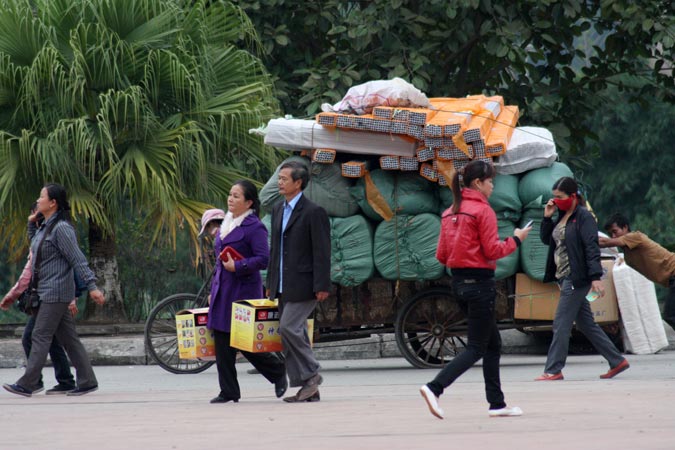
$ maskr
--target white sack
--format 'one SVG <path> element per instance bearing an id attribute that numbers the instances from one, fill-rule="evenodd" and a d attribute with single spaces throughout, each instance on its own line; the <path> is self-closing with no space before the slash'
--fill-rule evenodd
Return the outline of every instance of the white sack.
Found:
<path id="1" fill-rule="evenodd" d="M 614 265 L 613 274 L 614 283 L 623 326 L 624 345 L 626 352 L 637 354 L 653 354 L 668 346 L 668 342 L 660 312 L 653 283 L 625 263 Z"/>
<path id="2" fill-rule="evenodd" d="M 517 174 L 529 171 L 534 169 L 551 166 L 558 156 L 552 134 L 548 129 L 537 127 L 517 127 L 513 133 L 505 154 L 496 159 L 494 165 L 497 173 L 502 174 Z"/>
<path id="3" fill-rule="evenodd" d="M 425 108 L 430 105 L 429 100 L 426 95 L 416 88 L 411 84 L 400 78 L 395 78 L 391 80 L 379 80 L 367 82 L 356 86 L 351 87 L 341 101 L 333 105 L 326 103 L 321 106 L 322 111 L 327 112 L 333 112 L 362 115 L 372 113 L 373 108 L 377 106 L 408 107 L 418 107 Z"/>

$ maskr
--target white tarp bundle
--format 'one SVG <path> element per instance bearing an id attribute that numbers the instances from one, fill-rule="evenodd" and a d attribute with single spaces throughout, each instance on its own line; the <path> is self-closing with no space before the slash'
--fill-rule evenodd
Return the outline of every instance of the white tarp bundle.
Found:
<path id="1" fill-rule="evenodd" d="M 553 137 L 550 131 L 544 128 L 525 126 L 527 127 L 517 127 L 514 131 L 509 142 L 506 153 L 497 158 L 494 165 L 497 173 L 502 174 L 518 174 L 531 170 L 544 167 L 549 167 L 558 157 Z"/>
<path id="2" fill-rule="evenodd" d="M 332 149 L 341 152 L 360 154 L 406 156 L 412 157 L 416 155 L 417 144 L 415 140 L 401 135 L 348 130 L 324 127 L 313 120 L 291 119 L 270 119 L 263 143 L 272 146 L 292 150 L 298 150 L 322 148 Z"/>
<path id="3" fill-rule="evenodd" d="M 669 345 L 658 305 L 654 284 L 639 273 L 624 263 L 614 265 L 613 273 L 614 283 L 623 326 L 622 331 L 625 351 L 635 354 L 653 354 Z"/>

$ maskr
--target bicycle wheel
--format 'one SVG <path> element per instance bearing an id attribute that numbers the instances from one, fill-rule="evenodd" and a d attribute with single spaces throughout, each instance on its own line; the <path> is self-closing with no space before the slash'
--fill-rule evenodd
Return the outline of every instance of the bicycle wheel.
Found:
<path id="1" fill-rule="evenodd" d="M 175 318 L 177 312 L 186 309 L 201 307 L 202 299 L 194 294 L 183 293 L 170 296 L 159 302 L 151 311 L 146 322 L 144 331 L 145 345 L 148 352 L 160 367 L 172 373 L 179 374 L 193 374 L 202 372 L 214 364 L 214 361 L 189 360 L 179 358 L 178 343 Z"/>
<path id="2" fill-rule="evenodd" d="M 398 347 L 405 359 L 414 366 L 420 368 L 441 368 L 466 347 L 466 328 L 465 317 L 449 289 L 441 288 L 431 288 L 418 293 L 406 302 L 399 311 L 395 326 L 395 335 Z"/>

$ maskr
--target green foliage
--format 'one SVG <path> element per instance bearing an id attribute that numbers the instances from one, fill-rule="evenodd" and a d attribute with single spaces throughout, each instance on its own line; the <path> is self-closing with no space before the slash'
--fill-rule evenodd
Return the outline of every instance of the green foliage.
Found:
<path id="1" fill-rule="evenodd" d="M 148 241 L 152 236 L 141 227 L 138 221 L 124 220 L 118 229 L 117 240 L 118 249 L 119 275 L 126 316 L 130 322 L 144 321 L 152 308 L 160 300 L 170 295 L 183 292 L 197 293 L 203 282 L 196 269 L 191 263 L 195 257 L 194 251 L 189 244 L 190 235 L 186 229 L 180 230 L 177 237 L 177 250 L 161 244 L 148 250 Z"/>
<path id="2" fill-rule="evenodd" d="M 586 2 L 571 0 L 522 0 L 511 2 L 487 0 L 426 0 L 376 0 L 365 2 L 334 0 L 311 2 L 287 0 L 239 0 L 238 4 L 248 13 L 261 37 L 267 58 L 265 62 L 274 76 L 277 95 L 286 111 L 295 115 L 315 114 L 322 102 L 337 102 L 352 85 L 376 79 L 404 78 L 432 97 L 459 96 L 479 93 L 502 94 L 508 102 L 518 104 L 524 114 L 522 123 L 543 125 L 551 129 L 563 151 L 576 155 L 592 132 L 584 121 L 603 105 L 595 94 L 613 85 L 637 97 L 655 97 L 673 99 L 673 41 L 675 22 L 669 1 L 602 0 Z M 618 78 L 624 73 L 640 79 L 639 88 Z"/>
<path id="3" fill-rule="evenodd" d="M 22 270 L 25 263 L 25 258 L 22 262 L 5 264 L 7 254 L 4 248 L 0 248 L 0 299 L 5 295 L 16 282 Z M 0 311 L 0 324 L 5 324 L 22 323 L 26 321 L 26 317 L 24 313 L 20 312 L 14 305 L 7 312 L 3 311 Z"/>
<path id="4" fill-rule="evenodd" d="M 271 82 L 257 55 L 259 48 L 254 29 L 245 14 L 237 7 L 224 1 L 139 0 L 0 0 L 0 216 L 3 223 L 3 239 L 16 249 L 24 244 L 25 209 L 37 196 L 42 183 L 55 180 L 68 188 L 74 213 L 82 221 L 89 221 L 109 236 L 114 235 L 115 224 L 128 209 L 144 212 L 147 227 L 153 231 L 147 245 L 161 238 L 174 243 L 179 228 L 185 226 L 195 239 L 198 219 L 209 204 L 226 196 L 231 182 L 240 177 L 256 177 L 274 167 L 274 155 L 262 145 L 261 139 L 247 133 L 275 114 Z"/>
<path id="5" fill-rule="evenodd" d="M 675 220 L 675 182 L 672 173 L 675 163 L 673 118 L 675 114 L 675 106 L 651 101 L 640 104 L 626 102 L 619 90 L 614 89 L 607 92 L 603 99 L 607 107 L 598 112 L 588 123 L 598 136 L 597 152 L 599 156 L 590 168 L 578 173 L 590 189 L 589 195 L 600 220 L 600 226 L 613 212 L 621 212 L 629 218 L 633 229 L 639 229 L 661 244 L 675 251 L 675 236 L 672 231 Z"/>

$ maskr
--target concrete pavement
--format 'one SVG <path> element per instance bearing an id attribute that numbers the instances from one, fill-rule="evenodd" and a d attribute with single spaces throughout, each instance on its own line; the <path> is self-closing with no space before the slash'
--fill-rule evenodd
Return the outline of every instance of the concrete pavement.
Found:
<path id="1" fill-rule="evenodd" d="M 129 325 L 89 326 L 78 326 L 78 331 L 94 365 L 145 365 L 154 363 L 146 353 L 143 337 L 143 325 Z M 401 355 L 396 345 L 394 334 L 376 334 L 366 338 L 344 341 L 317 343 L 314 348 L 319 360 L 365 359 L 399 357 Z M 546 354 L 550 340 L 547 336 L 525 334 L 515 329 L 501 330 L 503 346 L 502 354 L 529 354 L 542 355 Z M 23 327 L 18 325 L 8 338 L 0 339 L 0 368 L 10 368 L 19 367 L 26 363 L 20 340 Z M 665 326 L 670 345 L 667 350 L 675 350 L 675 332 L 670 326 Z"/>
<path id="2" fill-rule="evenodd" d="M 217 375 L 214 367 L 197 375 L 173 375 L 155 366 L 100 366 L 96 368 L 101 390 L 83 397 L 37 396 L 27 399 L 0 390 L 0 449 L 7 450 L 35 449 L 64 450 L 94 449 L 297 449 L 451 449 L 600 449 L 675 449 L 675 424 L 672 406 L 675 402 L 675 352 L 669 351 L 654 355 L 628 355 L 632 368 L 611 380 L 600 380 L 597 376 L 607 370 L 607 363 L 598 355 L 570 356 L 565 370 L 565 381 L 547 382 L 531 381 L 542 372 L 545 356 L 505 355 L 502 360 L 502 381 L 508 404 L 523 407 L 523 417 L 488 418 L 480 365 L 475 366 L 446 391 L 440 401 L 447 418 L 441 421 L 430 415 L 418 392 L 419 386 L 433 378 L 437 370 L 418 370 L 399 358 L 322 362 L 325 381 L 321 388 L 322 401 L 318 403 L 287 404 L 274 398 L 272 385 L 259 375 L 247 374 L 248 364 L 237 364 L 243 399 L 237 404 L 209 405 L 208 400 L 217 393 Z M 15 382 L 22 369 L 0 369 L 0 382 Z M 46 384 L 52 381 L 51 370 L 45 370 Z"/>

